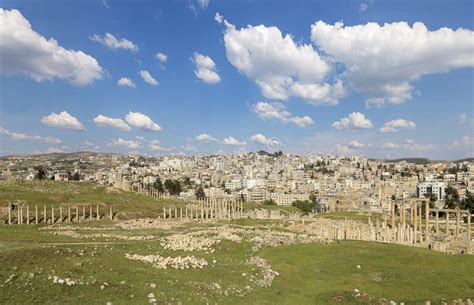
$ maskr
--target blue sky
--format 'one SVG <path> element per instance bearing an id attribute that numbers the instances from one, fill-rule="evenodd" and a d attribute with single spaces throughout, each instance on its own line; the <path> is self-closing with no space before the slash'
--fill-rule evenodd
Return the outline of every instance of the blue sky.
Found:
<path id="1" fill-rule="evenodd" d="M 3 1 L 0 32 L 0 154 L 89 150 L 125 152 L 137 151 L 144 154 L 205 153 L 280 149 L 295 153 L 328 153 L 386 158 L 422 156 L 437 159 L 456 159 L 474 155 L 474 4 L 469 1 L 153 1 Z M 153 85 L 141 78 L 140 71 L 147 71 L 158 84 Z M 121 86 L 117 83 L 122 77 L 135 86 Z M 106 32 L 114 36 L 114 41 L 105 41 Z M 166 61 L 155 56 L 159 52 L 166 55 Z M 101 115 L 109 120 L 96 119 Z"/>

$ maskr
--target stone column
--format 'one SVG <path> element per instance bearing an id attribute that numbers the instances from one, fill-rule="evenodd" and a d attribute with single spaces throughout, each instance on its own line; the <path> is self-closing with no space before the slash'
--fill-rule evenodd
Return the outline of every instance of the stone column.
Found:
<path id="1" fill-rule="evenodd" d="M 82 207 L 82 213 L 83 215 L 82 216 L 84 222 L 86 219 L 86 209 L 84 205 Z"/>
<path id="2" fill-rule="evenodd" d="M 54 225 L 55 219 L 54 210 L 54 206 L 51 207 L 51 213 L 52 211 L 51 216 L 51 223 L 53 223 Z"/>
<path id="3" fill-rule="evenodd" d="M 44 205 L 43 214 L 43 219 L 44 223 L 47 223 L 47 214 L 46 205 Z"/>
<path id="4" fill-rule="evenodd" d="M 11 219 L 11 205 L 12 204 L 8 203 L 8 223 L 10 226 L 12 222 Z"/>
<path id="5" fill-rule="evenodd" d="M 445 229 L 446 235 L 447 237 L 450 233 L 449 228 L 449 216 L 450 216 L 448 211 L 446 209 L 445 214 Z"/>
<path id="6" fill-rule="evenodd" d="M 187 221 L 188 218 L 188 206 L 186 206 L 185 209 L 185 217 Z"/>
<path id="7" fill-rule="evenodd" d="M 167 208 L 163 207 L 163 219 L 166 219 L 166 209 Z"/>
<path id="8" fill-rule="evenodd" d="M 394 229 L 395 227 L 395 204 L 392 200 L 391 205 L 391 228 Z"/>
<path id="9" fill-rule="evenodd" d="M 428 200 L 425 204 L 425 230 L 426 238 L 425 236 L 426 241 L 429 241 L 430 239 L 429 220 L 430 210 L 429 203 Z"/>
<path id="10" fill-rule="evenodd" d="M 204 216 L 204 211 L 202 207 L 201 208 L 201 220 L 203 220 Z"/>
<path id="11" fill-rule="evenodd" d="M 113 220 L 113 208 L 111 204 L 109 207 L 110 220 Z"/>
<path id="12" fill-rule="evenodd" d="M 460 231 L 460 212 L 458 208 L 456 208 L 456 230 L 455 235 L 456 239 L 459 239 Z"/>
<path id="13" fill-rule="evenodd" d="M 466 211 L 468 212 L 467 227 L 467 240 L 469 244 L 471 240 L 471 213 L 469 209 Z"/>
<path id="14" fill-rule="evenodd" d="M 69 224 L 71 221 L 71 207 L 72 206 L 68 205 L 68 220 L 67 220 Z"/>
<path id="15" fill-rule="evenodd" d="M 96 220 L 100 220 L 99 205 L 96 205 Z"/>
<path id="16" fill-rule="evenodd" d="M 422 205 L 421 203 L 418 207 L 419 224 L 420 233 L 421 232 L 423 228 L 422 217 L 423 219 L 422 212 Z"/>
<path id="17" fill-rule="evenodd" d="M 89 221 L 92 221 L 93 219 L 93 208 L 91 204 L 89 207 Z"/>
<path id="18" fill-rule="evenodd" d="M 79 216 L 79 212 L 77 204 L 75 207 L 75 214 L 76 220 L 78 223 L 80 219 Z"/>
<path id="19" fill-rule="evenodd" d="M 439 237 L 439 211 L 436 211 L 435 226 L 436 236 Z"/>
<path id="20" fill-rule="evenodd" d="M 37 224 L 39 223 L 38 214 L 38 207 L 39 206 L 35 205 L 35 223 Z"/>
<path id="21" fill-rule="evenodd" d="M 417 218 L 418 220 L 417 213 L 417 205 L 415 202 L 413 205 L 413 218 L 412 220 L 414 228 L 413 231 L 414 243 L 418 242 L 417 241 Z"/>
<path id="22" fill-rule="evenodd" d="M 27 203 L 26 208 L 26 224 L 30 224 L 29 208 L 29 206 Z"/>
<path id="23" fill-rule="evenodd" d="M 183 210 L 181 206 L 180 208 L 180 215 L 181 221 L 183 218 Z"/>
<path id="24" fill-rule="evenodd" d="M 405 221 L 406 223 L 405 217 L 406 219 L 405 210 L 405 206 L 403 202 L 401 205 L 400 215 L 402 222 L 402 227 L 405 228 Z"/>

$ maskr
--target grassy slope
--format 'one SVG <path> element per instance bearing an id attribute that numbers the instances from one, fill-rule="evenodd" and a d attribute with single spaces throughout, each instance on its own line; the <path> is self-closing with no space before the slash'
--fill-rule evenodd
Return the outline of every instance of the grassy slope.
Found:
<path id="1" fill-rule="evenodd" d="M 411 247 L 360 242 L 344 242 L 326 245 L 316 244 L 277 247 L 264 249 L 260 253 L 280 274 L 269 288 L 259 288 L 250 283 L 241 273 L 251 274 L 253 267 L 243 263 L 248 254 L 249 245 L 224 242 L 218 245 L 215 253 L 170 251 L 162 248 L 158 241 L 115 241 L 113 245 L 99 244 L 95 250 L 93 245 L 105 240 L 74 239 L 62 236 L 57 236 L 38 231 L 36 226 L 3 226 L 0 231 L 0 303 L 36 303 L 53 302 L 74 304 L 85 303 L 104 304 L 110 300 L 115 304 L 146 304 L 148 293 L 153 292 L 161 302 L 177 303 L 177 299 L 186 304 L 216 303 L 221 304 L 323 304 L 332 303 L 337 296 L 347 303 L 356 302 L 352 295 L 355 288 L 376 298 L 384 298 L 407 304 L 420 304 L 422 301 L 474 297 L 474 282 L 471 276 L 474 269 L 474 256 L 449 255 Z M 128 260 L 124 257 L 125 253 L 153 254 L 158 253 L 163 256 L 192 255 L 205 258 L 210 262 L 215 258 L 218 262 L 200 270 L 157 270 L 142 262 Z M 233 296 L 224 298 L 208 286 L 217 283 L 224 289 L 237 286 L 242 287 L 250 284 L 255 290 L 243 298 Z M 51 283 L 46 276 L 55 274 L 61 277 L 81 278 L 88 280 L 96 279 L 95 284 L 71 287 Z M 160 230 L 148 230 L 131 234 L 152 234 L 158 237 L 165 233 Z M 4 285 L 5 280 L 12 274 L 19 276 L 10 284 Z M 90 226 L 106 226 L 107 222 L 83 224 Z M 106 289 L 101 290 L 100 285 L 104 282 L 110 283 Z M 27 278 L 30 272 L 37 273 L 33 279 Z M 120 234 L 129 234 L 129 231 L 115 230 Z M 154 283 L 158 286 L 153 289 L 149 287 L 149 283 Z M 84 256 L 79 255 L 80 250 L 86 251 Z M 115 233 L 107 229 L 106 233 Z M 90 255 L 94 250 L 96 255 Z"/>

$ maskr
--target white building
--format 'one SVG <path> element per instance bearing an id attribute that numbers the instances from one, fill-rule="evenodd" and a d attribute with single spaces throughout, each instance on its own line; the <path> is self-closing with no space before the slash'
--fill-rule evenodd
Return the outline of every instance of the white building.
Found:
<path id="1" fill-rule="evenodd" d="M 429 194 L 434 194 L 438 199 L 443 200 L 445 197 L 445 187 L 444 182 L 438 181 L 426 181 L 422 182 L 417 183 L 417 197 L 420 198 L 424 198 Z"/>

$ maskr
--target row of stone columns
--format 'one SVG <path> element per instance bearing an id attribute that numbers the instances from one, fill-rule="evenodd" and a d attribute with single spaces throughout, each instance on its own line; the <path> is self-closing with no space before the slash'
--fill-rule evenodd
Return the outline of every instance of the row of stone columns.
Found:
<path id="1" fill-rule="evenodd" d="M 163 218 L 198 219 L 206 220 L 207 219 L 232 219 L 241 218 L 243 215 L 243 203 L 241 202 L 220 200 L 199 200 L 192 204 L 183 207 L 185 208 L 176 206 L 173 208 L 163 207 Z"/>
<path id="2" fill-rule="evenodd" d="M 390 211 L 391 213 L 391 227 L 395 228 L 397 219 L 399 224 L 404 228 L 406 225 L 407 208 L 410 210 L 410 221 L 413 228 L 413 235 L 415 240 L 429 242 L 433 236 L 441 238 L 440 228 L 439 227 L 440 223 L 439 214 L 443 212 L 445 216 L 444 218 L 445 224 L 444 237 L 450 236 L 456 239 L 459 239 L 461 235 L 461 213 L 467 214 L 466 239 L 470 242 L 472 237 L 471 218 L 470 210 L 450 209 L 430 209 L 428 201 L 423 203 L 415 202 L 412 205 L 403 203 L 399 204 L 392 202 Z M 455 228 L 452 232 L 450 229 L 450 219 L 453 214 L 455 215 Z M 431 215 L 435 214 L 434 226 L 431 225 Z M 384 212 L 384 223 L 387 224 L 387 218 Z M 398 206 L 398 214 L 397 216 L 396 209 L 397 204 Z M 423 205 L 424 207 L 424 218 L 423 215 Z"/>
<path id="3" fill-rule="evenodd" d="M 104 219 L 107 212 L 100 213 L 100 205 L 96 205 L 95 217 L 93 211 L 93 205 L 85 205 L 81 205 L 81 214 L 78 205 L 74 206 L 68 205 L 67 209 L 60 206 L 57 208 L 51 205 L 51 210 L 49 214 L 48 213 L 49 208 L 45 205 L 43 205 L 43 210 L 41 214 L 35 204 L 34 214 L 29 212 L 31 211 L 28 204 L 24 210 L 23 204 L 18 206 L 16 212 L 12 208 L 12 207 L 9 203 L 8 208 L 8 215 L 7 224 L 11 225 L 15 223 L 15 218 L 17 224 L 37 224 L 42 223 L 73 222 L 88 221 Z M 112 206 L 110 204 L 109 209 L 109 220 L 113 220 L 114 215 Z M 87 216 L 86 209 L 87 206 L 89 207 L 88 215 Z M 54 215 L 57 209 L 58 214 Z"/>

